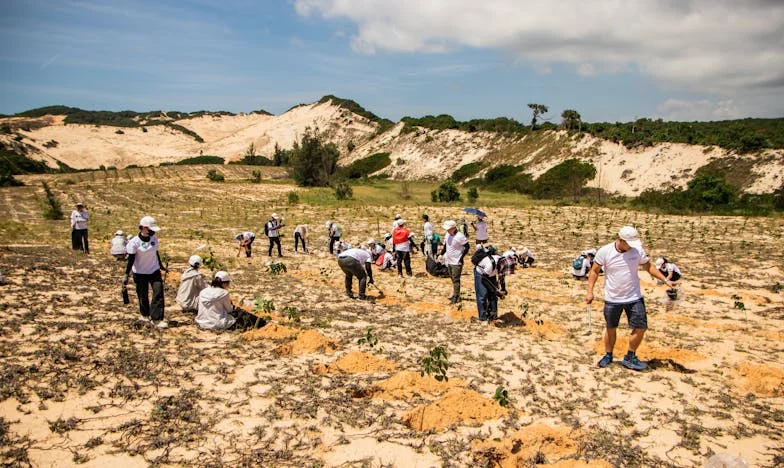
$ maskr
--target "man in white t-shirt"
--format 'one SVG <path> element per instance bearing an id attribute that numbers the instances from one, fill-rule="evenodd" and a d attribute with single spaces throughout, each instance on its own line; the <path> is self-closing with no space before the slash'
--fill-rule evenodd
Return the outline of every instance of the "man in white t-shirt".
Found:
<path id="1" fill-rule="evenodd" d="M 422 242 L 420 245 L 422 252 L 425 256 L 433 255 L 432 243 L 434 235 L 434 227 L 427 214 L 422 214 L 423 224 L 423 229 L 424 237 Z"/>
<path id="2" fill-rule="evenodd" d="M 460 278 L 462 273 L 463 259 L 469 248 L 469 244 L 467 239 L 463 233 L 458 231 L 458 227 L 456 222 L 452 220 L 448 220 L 441 225 L 446 231 L 444 239 L 444 246 L 443 253 L 445 262 L 449 270 L 451 280 L 452 280 L 453 291 L 452 295 L 449 299 L 451 304 L 455 304 L 460 301 Z"/>
<path id="3" fill-rule="evenodd" d="M 493 246 L 485 247 L 483 246 L 476 249 L 485 249 L 486 255 L 474 268 L 474 282 L 479 322 L 483 325 L 487 325 L 489 320 L 498 320 L 498 295 L 495 293 L 499 290 L 497 281 L 498 267 L 501 256 L 497 255 L 497 249 Z"/>
<path id="4" fill-rule="evenodd" d="M 372 266 L 371 255 L 367 250 L 359 248 L 351 248 L 340 253 L 337 258 L 338 264 L 341 269 L 345 274 L 345 292 L 348 297 L 353 298 L 352 287 L 353 277 L 357 276 L 359 284 L 359 300 L 366 300 L 366 288 L 369 278 L 371 283 L 373 282 L 371 264 Z"/>
<path id="5" fill-rule="evenodd" d="M 488 242 L 488 238 L 487 223 L 483 217 L 479 216 L 476 222 L 472 222 L 471 225 L 475 231 L 477 245 L 482 245 Z"/>
<path id="6" fill-rule="evenodd" d="M 665 278 L 650 261 L 641 244 L 637 230 L 630 226 L 625 226 L 620 229 L 616 241 L 599 248 L 589 274 L 587 292 L 585 300 L 588 305 L 593 301 L 593 290 L 600 271 L 603 267 L 605 275 L 604 291 L 605 295 L 604 315 L 606 323 L 606 330 L 604 335 L 605 355 L 598 363 L 598 367 L 606 367 L 612 363 L 617 328 L 622 314 L 625 310 L 631 331 L 629 342 L 629 348 L 621 363 L 626 367 L 639 371 L 646 369 L 648 365 L 637 358 L 636 352 L 648 327 L 646 311 L 641 289 L 638 271 L 641 267 L 655 277 L 671 286 L 674 284 Z"/>

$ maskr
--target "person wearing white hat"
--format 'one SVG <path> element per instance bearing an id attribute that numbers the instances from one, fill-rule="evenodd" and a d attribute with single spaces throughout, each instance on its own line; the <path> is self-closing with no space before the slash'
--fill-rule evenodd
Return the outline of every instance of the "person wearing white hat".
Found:
<path id="1" fill-rule="evenodd" d="M 395 222 L 399 223 L 392 233 L 392 240 L 397 263 L 398 277 L 402 278 L 403 265 L 405 267 L 407 277 L 412 277 L 411 260 L 410 251 L 411 253 L 411 239 L 412 233 L 406 226 L 406 221 L 403 219 L 399 219 Z"/>
<path id="2" fill-rule="evenodd" d="M 237 256 L 238 258 L 244 249 L 246 257 L 249 258 L 252 256 L 252 245 L 255 240 L 255 233 L 250 231 L 245 231 L 235 235 L 234 239 L 238 241 L 238 251 Z"/>
<path id="3" fill-rule="evenodd" d="M 334 247 L 336 242 L 339 244 L 342 233 L 342 226 L 335 222 L 331 221 L 327 221 L 325 225 L 328 231 L 328 235 L 330 240 L 329 245 L 330 254 L 334 254 Z"/>
<path id="4" fill-rule="evenodd" d="M 155 327 L 167 329 L 168 325 L 164 318 L 164 307 L 163 282 L 160 271 L 169 271 L 161 262 L 159 252 L 159 241 L 156 234 L 160 229 L 152 216 L 144 216 L 139 223 L 139 234 L 131 239 L 126 246 L 126 251 L 128 255 L 128 260 L 122 284 L 126 289 L 132 271 L 141 314 L 144 320 L 150 320 Z M 152 301 L 149 297 L 150 288 L 152 286 Z"/>
<path id="5" fill-rule="evenodd" d="M 176 297 L 176 301 L 182 308 L 184 312 L 196 312 L 198 307 L 199 293 L 208 286 L 206 281 L 203 276 L 198 270 L 203 263 L 203 259 L 197 255 L 192 255 L 188 261 L 188 266 L 183 273 Z"/>
<path id="6" fill-rule="evenodd" d="M 593 301 L 593 289 L 601 269 L 604 269 L 605 277 L 604 294 L 605 298 L 604 313 L 606 328 L 604 336 L 605 355 L 598 363 L 598 367 L 607 367 L 613 362 L 613 350 L 616 340 L 616 333 L 622 312 L 626 313 L 629 325 L 632 330 L 627 353 L 621 362 L 624 367 L 639 371 L 646 369 L 648 365 L 637 358 L 636 351 L 641 343 L 648 327 L 646 310 L 641 290 L 638 269 L 643 269 L 672 287 L 674 283 L 666 278 L 651 262 L 642 246 L 637 230 L 631 226 L 624 226 L 620 230 L 615 241 L 600 248 L 595 257 L 595 261 L 590 270 L 585 300 L 588 305 Z"/>
<path id="7" fill-rule="evenodd" d="M 353 298 L 352 287 L 353 277 L 357 277 L 358 281 L 359 295 L 358 297 L 361 301 L 367 299 L 366 294 L 366 288 L 368 283 L 373 284 L 372 269 L 371 270 L 372 261 L 371 253 L 365 249 L 357 248 L 350 248 L 338 254 L 337 259 L 338 264 L 345 275 L 345 293 L 348 297 Z"/>
<path id="8" fill-rule="evenodd" d="M 572 262 L 572 274 L 574 279 L 581 280 L 587 279 L 587 275 L 591 265 L 591 261 L 588 259 L 588 255 L 587 251 L 582 251 L 579 256 L 575 258 Z"/>
<path id="9" fill-rule="evenodd" d="M 477 245 L 483 245 L 488 242 L 488 227 L 484 217 L 478 216 L 476 222 L 471 221 L 471 225 L 475 232 Z"/>
<path id="10" fill-rule="evenodd" d="M 655 265 L 658 270 L 669 280 L 678 282 L 681 278 L 681 272 L 677 265 L 669 261 L 667 258 L 661 257 L 656 260 Z"/>
<path id="11" fill-rule="evenodd" d="M 279 229 L 283 228 L 285 225 L 281 223 L 279 215 L 273 212 L 268 222 L 265 225 L 264 231 L 269 240 L 268 256 L 272 256 L 273 246 L 277 245 L 278 256 L 282 257 Z"/>
<path id="12" fill-rule="evenodd" d="M 470 247 L 466 236 L 458 230 L 458 226 L 456 222 L 451 219 L 443 223 L 442 227 L 446 232 L 444 239 L 444 246 L 442 252 L 446 264 L 448 268 L 453 287 L 453 291 L 452 295 L 449 299 L 451 304 L 455 304 L 460 301 L 460 294 L 461 290 L 460 279 L 462 273 L 463 259 Z"/>
<path id="13" fill-rule="evenodd" d="M 89 247 L 87 223 L 89 219 L 89 214 L 82 202 L 76 202 L 76 209 L 71 212 L 70 221 L 72 232 L 72 248 L 75 250 L 81 250 L 88 254 L 89 254 Z"/>
<path id="14" fill-rule="evenodd" d="M 532 251 L 528 247 L 524 246 L 519 246 L 516 251 L 518 258 L 518 263 L 524 268 L 528 268 L 532 266 L 535 261 L 534 255 Z"/>
<path id="15" fill-rule="evenodd" d="M 236 318 L 232 315 L 234 312 L 234 307 L 231 301 L 227 288 L 231 281 L 227 272 L 223 271 L 218 271 L 215 275 L 211 285 L 200 292 L 198 298 L 198 313 L 194 319 L 200 328 L 216 331 L 222 331 L 230 328 L 236 323 Z"/>
<path id="16" fill-rule="evenodd" d="M 126 247 L 128 240 L 124 234 L 123 230 L 118 230 L 115 234 L 111 241 L 111 247 L 110 251 L 113 256 L 118 260 L 125 260 L 127 257 Z"/>

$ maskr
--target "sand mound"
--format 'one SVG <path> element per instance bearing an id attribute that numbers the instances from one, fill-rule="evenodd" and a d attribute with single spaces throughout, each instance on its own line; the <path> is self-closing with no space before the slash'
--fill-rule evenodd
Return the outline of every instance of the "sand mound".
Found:
<path id="1" fill-rule="evenodd" d="M 432 397 L 439 395 L 452 388 L 465 386 L 465 382 L 458 379 L 451 379 L 448 381 L 437 381 L 433 376 L 422 376 L 418 373 L 410 371 L 402 371 L 379 383 L 373 393 L 373 397 L 386 400 L 398 399 L 401 400 L 406 400 L 415 395 L 422 395 Z"/>
<path id="2" fill-rule="evenodd" d="M 294 341 L 280 346 L 276 351 L 282 355 L 296 355 L 305 354 L 313 352 L 321 352 L 329 354 L 334 353 L 337 349 L 337 344 L 324 336 L 316 330 L 309 330 L 300 333 Z"/>
<path id="3" fill-rule="evenodd" d="M 409 427 L 417 431 L 434 430 L 441 430 L 456 424 L 472 425 L 507 415 L 508 410 L 495 402 L 486 398 L 474 391 L 461 388 L 453 388 L 439 400 L 431 404 L 419 406 L 403 416 L 404 423 Z"/>
<path id="4" fill-rule="evenodd" d="M 759 365 L 746 362 L 736 365 L 736 375 L 741 378 L 734 379 L 737 387 L 742 391 L 754 393 L 763 396 L 779 396 L 784 395 L 784 369 L 777 367 L 765 365 Z"/>
<path id="5" fill-rule="evenodd" d="M 540 320 L 538 321 L 530 319 L 523 319 L 524 323 L 524 329 L 549 341 L 556 339 L 560 335 L 564 334 L 563 328 L 548 320 Z"/>
<path id="6" fill-rule="evenodd" d="M 272 339 L 285 339 L 297 336 L 298 330 L 285 326 L 273 323 L 268 323 L 267 325 L 261 328 L 247 331 L 241 335 L 243 339 L 251 341 L 255 340 Z"/>
<path id="7" fill-rule="evenodd" d="M 516 432 L 509 437 L 500 441 L 488 441 L 474 442 L 472 449 L 474 454 L 474 459 L 479 465 L 486 461 L 493 460 L 502 468 L 515 468 L 519 466 L 529 466 L 535 463 L 542 464 L 541 455 L 537 456 L 541 452 L 547 462 L 551 462 L 568 457 L 574 456 L 578 452 L 580 434 L 567 427 L 552 427 L 541 423 L 537 423 Z M 613 465 L 603 460 L 587 461 L 570 459 L 559 461 L 553 465 L 547 466 L 572 467 L 609 467 Z"/>
<path id="8" fill-rule="evenodd" d="M 347 374 L 362 373 L 373 373 L 395 371 L 396 365 L 392 362 L 369 354 L 356 351 L 352 351 L 332 363 L 328 364 L 318 364 L 313 367 L 312 371 L 317 374 L 338 374 L 343 373 Z"/>
<path id="9" fill-rule="evenodd" d="M 637 351 L 638 358 L 643 361 L 654 359 L 665 361 L 670 360 L 680 363 L 691 363 L 705 360 L 707 357 L 695 351 L 684 349 L 661 347 L 643 341 Z M 619 335 L 616 340 L 615 349 L 615 355 L 619 356 L 623 356 L 626 352 L 628 348 L 628 337 Z M 594 350 L 597 354 L 604 355 L 604 344 L 602 339 L 594 341 Z"/>

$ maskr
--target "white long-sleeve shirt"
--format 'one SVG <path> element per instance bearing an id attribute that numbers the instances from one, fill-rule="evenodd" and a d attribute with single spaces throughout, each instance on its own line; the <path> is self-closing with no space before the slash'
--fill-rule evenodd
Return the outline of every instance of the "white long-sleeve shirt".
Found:
<path id="1" fill-rule="evenodd" d="M 87 223 L 89 219 L 89 213 L 85 210 L 73 210 L 70 217 L 71 221 L 71 225 L 72 229 L 81 230 L 87 229 Z"/>
<path id="2" fill-rule="evenodd" d="M 222 288 L 210 286 L 201 291 L 199 295 L 198 308 L 198 313 L 195 319 L 196 323 L 202 328 L 217 331 L 228 329 L 234 324 L 236 320 L 230 313 L 233 309 L 228 291 Z"/>

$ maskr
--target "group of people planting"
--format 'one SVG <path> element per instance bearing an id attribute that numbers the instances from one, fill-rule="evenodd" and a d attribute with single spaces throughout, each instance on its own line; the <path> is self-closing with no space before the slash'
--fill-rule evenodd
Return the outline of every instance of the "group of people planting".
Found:
<path id="1" fill-rule="evenodd" d="M 678 267 L 664 258 L 651 262 L 634 227 L 624 226 L 619 231 L 616 240 L 596 250 L 583 251 L 571 266 L 575 278 L 587 277 L 586 303 L 591 304 L 594 298 L 593 290 L 600 273 L 604 273 L 605 354 L 599 362 L 599 368 L 612 364 L 617 329 L 621 315 L 625 312 L 631 330 L 628 351 L 620 363 L 630 369 L 643 370 L 647 366 L 637 358 L 636 352 L 648 327 L 647 318 L 638 272 L 642 269 L 673 289 L 681 274 Z M 419 250 L 425 255 L 428 273 L 434 276 L 450 277 L 453 290 L 448 302 L 455 304 L 461 300 L 461 279 L 465 258 L 471 250 L 464 224 L 451 219 L 442 223 L 443 235 L 437 234 L 428 216 L 422 215 L 424 240 L 417 246 L 414 235 L 407 227 L 407 222 L 398 214 L 393 222 L 391 232 L 385 235 L 385 241 L 391 241 L 391 253 L 384 242 L 371 239 L 356 248 L 340 241 L 342 229 L 332 220 L 325 224 L 330 240 L 330 253 L 336 255 L 338 265 L 345 276 L 345 294 L 353 299 L 353 278 L 358 280 L 358 299 L 367 300 L 366 286 L 374 284 L 372 265 L 389 270 L 388 256 L 392 253 L 399 277 L 412 276 L 411 252 Z M 159 229 L 154 218 L 145 215 L 139 222 L 139 233 L 128 241 L 119 230 L 117 236 L 124 239 L 126 266 L 122 284 L 124 292 L 132 273 L 143 320 L 159 328 L 165 328 L 162 272 L 168 272 L 168 266 L 161 262 L 157 233 Z M 505 277 L 514 273 L 516 266 L 529 267 L 534 263 L 533 253 L 525 247 L 511 248 L 501 254 L 488 240 L 485 217 L 479 217 L 472 225 L 476 234 L 474 253 L 469 257 L 473 268 L 474 289 L 478 314 L 471 321 L 485 325 L 498 318 L 498 299 L 507 296 Z M 241 310 L 233 307 L 226 289 L 232 281 L 226 271 L 217 271 L 209 285 L 198 270 L 203 263 L 201 256 L 193 255 L 188 259 L 188 267 L 182 276 L 176 300 L 183 310 L 196 313 L 195 321 L 201 328 L 219 331 L 251 323 Z M 274 213 L 265 227 L 265 233 L 270 239 L 269 256 L 275 245 L 281 257 L 279 231 L 284 225 Z M 238 257 L 243 250 L 249 258 L 255 234 L 247 230 L 234 236 L 239 243 Z M 295 252 L 301 243 L 306 254 L 307 224 L 295 228 Z M 112 254 L 118 256 L 114 240 Z"/>

